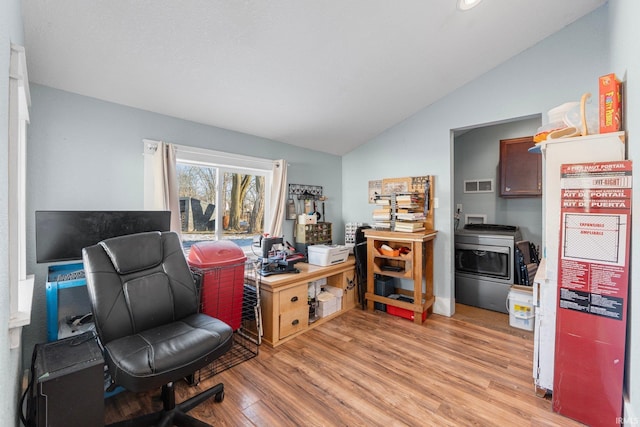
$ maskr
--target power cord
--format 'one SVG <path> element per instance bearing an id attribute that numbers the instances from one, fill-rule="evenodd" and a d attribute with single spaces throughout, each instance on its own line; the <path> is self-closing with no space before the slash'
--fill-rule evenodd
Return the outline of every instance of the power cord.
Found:
<path id="1" fill-rule="evenodd" d="M 34 385 L 35 379 L 35 364 L 37 352 L 38 344 L 35 345 L 32 355 L 30 377 L 29 382 L 20 399 L 19 404 L 18 411 L 21 421 L 25 427 L 35 427 L 35 414 L 32 407 L 31 409 L 29 403 L 27 403 L 27 413 L 26 418 L 23 411 L 25 399 L 28 394 L 32 389 Z"/>

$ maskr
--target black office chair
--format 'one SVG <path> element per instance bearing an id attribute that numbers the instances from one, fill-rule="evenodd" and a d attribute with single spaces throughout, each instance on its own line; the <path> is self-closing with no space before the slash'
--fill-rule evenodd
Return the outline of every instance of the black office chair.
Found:
<path id="1" fill-rule="evenodd" d="M 210 397 L 219 402 L 224 399 L 224 386 L 220 383 L 176 406 L 173 382 L 190 376 L 228 351 L 232 345 L 232 329 L 226 323 L 199 312 L 198 292 L 185 258 L 178 236 L 172 232 L 148 232 L 117 237 L 105 240 L 96 245 L 82 249 L 88 290 L 98 336 L 103 347 L 105 358 L 113 384 L 134 392 L 146 391 L 162 386 L 163 410 L 117 424 L 134 426 L 153 425 L 208 426 L 185 413 Z"/>

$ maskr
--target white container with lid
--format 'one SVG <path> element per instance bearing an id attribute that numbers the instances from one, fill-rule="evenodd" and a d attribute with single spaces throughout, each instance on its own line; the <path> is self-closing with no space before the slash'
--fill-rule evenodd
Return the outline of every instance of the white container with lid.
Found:
<path id="1" fill-rule="evenodd" d="M 548 118 L 548 123 L 563 122 L 565 118 L 566 113 L 576 106 L 579 108 L 579 102 L 568 102 L 553 108 L 549 110 L 547 114 Z"/>

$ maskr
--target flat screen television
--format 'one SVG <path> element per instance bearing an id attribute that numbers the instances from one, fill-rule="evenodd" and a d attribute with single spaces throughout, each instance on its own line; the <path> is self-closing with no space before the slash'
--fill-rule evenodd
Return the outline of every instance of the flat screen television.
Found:
<path id="1" fill-rule="evenodd" d="M 82 260 L 82 248 L 96 244 L 105 239 L 117 236 L 152 231 L 169 231 L 171 211 L 35 211 L 36 257 L 37 263 Z"/>

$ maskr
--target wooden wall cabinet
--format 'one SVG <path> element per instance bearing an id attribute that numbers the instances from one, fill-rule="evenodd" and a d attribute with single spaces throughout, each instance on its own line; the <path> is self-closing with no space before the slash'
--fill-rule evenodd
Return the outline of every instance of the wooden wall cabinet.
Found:
<path id="1" fill-rule="evenodd" d="M 282 274 L 263 277 L 259 277 L 262 313 L 263 342 L 274 347 L 287 341 L 322 323 L 335 317 L 356 306 L 357 300 L 354 284 L 355 276 L 355 260 L 351 255 L 346 262 L 325 267 L 317 266 L 305 263 L 297 263 L 295 267 L 301 271 L 297 274 Z M 309 323 L 308 283 L 323 278 L 327 278 L 327 285 L 343 289 L 342 306 L 337 312 Z"/>
<path id="2" fill-rule="evenodd" d="M 533 137 L 521 137 L 523 138 L 506 139 L 500 141 L 500 161 L 499 165 L 500 173 L 500 197 L 538 197 L 542 195 L 542 171 L 541 156 L 529 152 L 528 149 L 534 146 Z"/>

